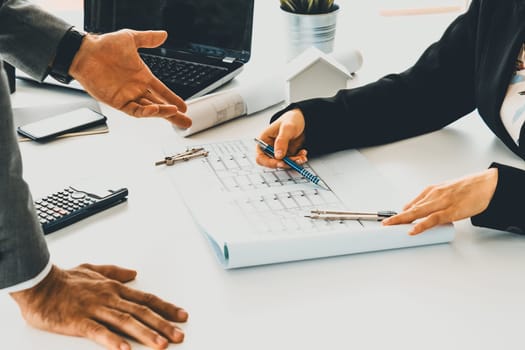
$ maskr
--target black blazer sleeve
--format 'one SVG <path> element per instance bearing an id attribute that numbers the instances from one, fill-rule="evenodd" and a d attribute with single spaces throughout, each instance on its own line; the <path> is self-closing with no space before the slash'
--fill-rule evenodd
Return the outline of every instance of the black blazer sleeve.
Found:
<path id="1" fill-rule="evenodd" d="M 272 121 L 281 116 L 285 111 L 295 108 L 300 108 L 306 118 L 305 145 L 311 156 L 347 148 L 355 148 L 383 144 L 438 130 L 477 108 L 486 123 L 503 142 L 514 152 L 518 153 L 500 122 L 498 97 L 507 86 L 506 65 L 514 62 L 512 47 L 524 41 L 515 35 L 523 30 L 523 15 L 520 3 L 509 1 L 474 0 L 466 13 L 458 17 L 447 29 L 441 39 L 426 50 L 413 67 L 399 74 L 391 74 L 377 81 L 359 88 L 339 91 L 333 98 L 305 100 L 291 105 L 273 116 Z M 493 167 L 498 167 L 498 182 L 496 190 L 487 209 L 470 219 L 474 225 L 525 234 L 525 216 L 520 202 L 525 198 L 525 171 L 494 162 Z M 525 159 L 525 150 L 519 155 Z M 506 55 L 510 55 L 507 63 Z"/>
<path id="2" fill-rule="evenodd" d="M 311 155 L 315 155 L 347 148 L 363 147 L 387 143 L 426 133 L 440 129 L 475 109 L 474 84 L 474 40 L 478 8 L 476 0 L 466 13 L 458 17 L 448 28 L 440 40 L 429 47 L 413 67 L 399 74 L 391 74 L 373 83 L 358 88 L 340 91 L 332 98 L 320 98 L 303 101 L 293 104 L 274 116 L 273 121 L 285 111 L 294 108 L 300 108 L 306 118 L 305 145 Z"/>
<path id="3" fill-rule="evenodd" d="M 525 197 L 525 171 L 498 163 L 494 163 L 490 166 L 498 169 L 498 182 L 495 192 L 487 209 L 483 212 L 471 218 L 472 225 L 507 231 L 521 234 L 525 234 L 525 211 L 522 202 Z"/>

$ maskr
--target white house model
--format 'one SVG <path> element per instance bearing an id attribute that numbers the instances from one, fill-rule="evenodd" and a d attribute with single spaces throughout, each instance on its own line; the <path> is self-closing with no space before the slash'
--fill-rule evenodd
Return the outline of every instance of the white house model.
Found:
<path id="1" fill-rule="evenodd" d="M 348 80 L 352 77 L 346 67 L 331 56 L 326 54 L 315 47 L 311 47 L 305 51 L 289 63 L 287 67 L 286 92 L 286 102 L 291 103 L 306 99 L 318 97 L 328 97 L 332 96 L 338 91 L 347 87 Z"/>

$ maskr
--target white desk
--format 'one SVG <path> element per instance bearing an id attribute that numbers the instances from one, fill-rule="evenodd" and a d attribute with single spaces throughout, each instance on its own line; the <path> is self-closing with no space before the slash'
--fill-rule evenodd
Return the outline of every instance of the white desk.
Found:
<path id="1" fill-rule="evenodd" d="M 129 202 L 57 232 L 47 237 L 53 261 L 63 267 L 71 267 L 83 262 L 116 264 L 137 269 L 140 275 L 131 286 L 155 293 L 186 308 L 191 316 L 185 326 L 186 342 L 172 349 L 232 349 L 236 350 L 283 349 L 519 349 L 523 347 L 522 320 L 525 313 L 524 294 L 525 239 L 515 235 L 472 227 L 468 220 L 456 223 L 457 238 L 450 244 L 355 255 L 228 271 L 219 266 L 207 242 L 200 234 L 162 170 L 153 166 L 153 162 L 163 157 L 160 141 L 167 137 L 177 137 L 165 121 L 159 120 L 134 120 L 106 107 L 110 129 L 110 134 L 74 138 L 45 145 L 21 144 L 27 180 L 36 197 L 82 176 L 106 176 L 119 179 L 130 191 Z M 439 132 L 386 146 L 363 150 L 364 154 L 393 181 L 403 186 L 408 201 L 428 184 L 484 169 L 494 159 L 523 167 L 523 162 L 506 150 L 473 114 Z M 364 82 L 393 70 L 403 69 L 415 60 L 422 48 L 437 38 L 454 15 L 404 18 L 380 18 L 371 10 L 362 10 L 354 2 L 344 3 L 336 45 L 346 42 L 363 50 L 365 64 L 359 75 Z M 37 331 L 26 325 L 8 296 L 0 296 L 1 349 L 99 349 L 91 341 Z M 274 16 L 278 16 L 277 3 L 257 0 L 253 61 L 239 79 L 249 79 L 269 56 L 265 55 L 275 43 Z M 228 123 L 180 142 L 197 143 L 257 135 L 267 123 L 274 109 Z M 15 105 L 52 103 L 79 98 L 78 93 L 38 89 L 20 83 L 13 100 Z"/>

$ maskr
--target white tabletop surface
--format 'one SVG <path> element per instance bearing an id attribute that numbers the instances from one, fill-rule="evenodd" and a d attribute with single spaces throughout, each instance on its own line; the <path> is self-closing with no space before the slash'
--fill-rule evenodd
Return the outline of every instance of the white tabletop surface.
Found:
<path id="1" fill-rule="evenodd" d="M 21 143 L 26 178 L 36 197 L 66 185 L 75 179 L 90 176 L 115 180 L 130 191 L 128 202 L 47 236 L 53 262 L 62 267 L 72 267 L 84 262 L 121 265 L 138 270 L 139 274 L 132 286 L 157 294 L 186 308 L 190 314 L 189 322 L 182 326 L 187 334 L 185 342 L 172 348 L 197 350 L 210 349 L 258 350 L 265 349 L 523 349 L 522 318 L 525 313 L 524 294 L 525 239 L 517 235 L 473 227 L 468 220 L 455 223 L 456 238 L 449 244 L 354 255 L 226 271 L 221 268 L 205 238 L 200 234 L 162 169 L 152 164 L 163 157 L 161 140 L 174 139 L 181 144 L 208 142 L 258 135 L 276 108 L 230 122 L 186 139 L 178 137 L 164 120 L 133 119 L 105 106 L 109 121 L 110 133 L 62 140 L 44 145 Z M 389 145 L 361 150 L 391 181 L 400 184 L 408 201 L 427 185 L 485 169 L 494 160 L 521 167 L 525 165 L 497 140 L 474 113 L 441 131 Z M 423 48 L 439 37 L 445 27 L 457 14 L 387 18 L 377 16 L 377 7 L 344 0 L 335 46 L 351 45 L 363 51 L 364 63 L 355 84 L 367 82 L 389 72 L 402 70 L 414 62 Z M 97 345 L 87 340 L 45 333 L 27 326 L 9 296 L 1 295 L 0 300 L 0 349 L 98 349 Z M 252 79 L 279 60 L 278 6 L 276 2 L 257 0 L 253 58 L 237 81 Z M 12 100 L 15 106 L 52 104 L 84 98 L 80 92 L 38 88 L 20 82 Z"/>

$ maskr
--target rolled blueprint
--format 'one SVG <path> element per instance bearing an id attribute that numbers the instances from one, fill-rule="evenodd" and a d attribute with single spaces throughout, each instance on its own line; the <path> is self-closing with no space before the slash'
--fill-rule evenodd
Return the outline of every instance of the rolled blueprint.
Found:
<path id="1" fill-rule="evenodd" d="M 361 67 L 363 62 L 363 58 L 361 52 L 355 49 L 349 49 L 347 50 L 335 51 L 330 55 L 333 57 L 340 63 L 345 66 L 349 73 L 353 73 L 357 72 Z"/>
<path id="2" fill-rule="evenodd" d="M 210 94 L 191 100 L 187 102 L 188 109 L 186 113 L 192 120 L 192 126 L 187 129 L 181 129 L 174 127 L 181 135 L 185 137 L 241 116 L 253 114 L 283 101 L 285 94 L 284 87 L 285 87 L 283 75 L 268 77 L 264 81 L 250 82 L 238 87 Z"/>
<path id="3" fill-rule="evenodd" d="M 268 75 L 265 79 L 242 84 L 238 87 L 210 94 L 191 100 L 187 102 L 188 107 L 187 114 L 192 120 L 192 126 L 187 129 L 174 128 L 178 133 L 185 137 L 242 116 L 250 115 L 275 105 L 284 101 L 286 96 L 285 86 L 286 88 L 286 73 L 276 73 Z M 334 52 L 332 55 L 338 62 L 345 66 L 349 73 L 353 73 L 360 69 L 363 61 L 361 53 L 355 49 L 349 49 L 344 51 Z"/>

